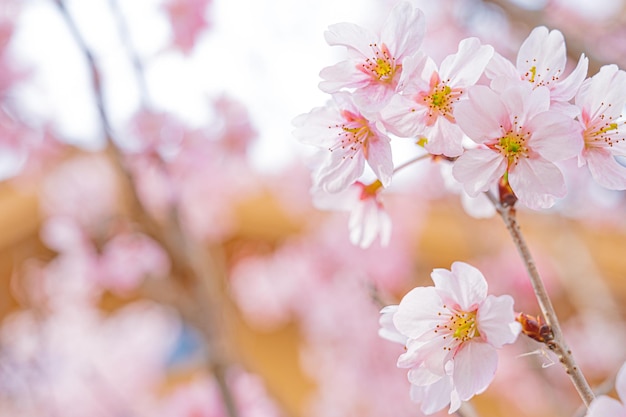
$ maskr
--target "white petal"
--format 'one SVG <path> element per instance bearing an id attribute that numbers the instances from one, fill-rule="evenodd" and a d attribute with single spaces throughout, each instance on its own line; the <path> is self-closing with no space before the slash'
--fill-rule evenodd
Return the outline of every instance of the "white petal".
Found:
<path id="1" fill-rule="evenodd" d="M 487 149 L 473 149 L 467 151 L 454 162 L 453 171 L 453 175 L 456 180 L 463 184 L 464 189 L 471 197 L 475 197 L 482 192 L 488 191 L 491 186 L 497 183 L 500 178 L 506 172 L 507 164 L 505 159 L 500 153 Z"/>
<path id="2" fill-rule="evenodd" d="M 417 338 L 430 331 L 435 327 L 436 322 L 440 319 L 437 313 L 441 311 L 443 305 L 434 287 L 416 287 L 404 296 L 399 305 L 398 310 L 394 316 L 393 321 L 395 326 L 401 333 L 410 338 Z"/>
<path id="3" fill-rule="evenodd" d="M 455 356 L 454 361 L 453 382 L 461 400 L 466 401 L 476 394 L 483 392 L 488 386 L 494 378 L 497 367 L 498 359 L 496 349 L 488 344 L 472 340 L 465 343 Z"/>
<path id="4" fill-rule="evenodd" d="M 622 166 L 608 150 L 604 148 L 591 148 L 585 150 L 582 154 L 587 163 L 591 174 L 598 184 L 606 188 L 613 190 L 622 190 L 626 189 L 626 167 Z"/>
<path id="5" fill-rule="evenodd" d="M 567 191 L 562 173 L 556 165 L 540 157 L 535 158 L 521 158 L 514 167 L 509 170 L 509 182 L 513 190 L 519 199 L 521 203 L 532 209 L 537 210 L 551 207 L 555 201 L 555 197 L 561 198 L 565 196 Z"/>
<path id="6" fill-rule="evenodd" d="M 510 125 L 509 115 L 506 108 L 502 102 L 499 95 L 488 87 L 479 85 L 468 88 L 467 92 L 469 99 L 459 102 L 455 107 L 455 118 L 457 123 L 465 133 L 468 136 L 477 143 L 482 143 L 500 137 L 509 129 Z"/>
<path id="7" fill-rule="evenodd" d="M 476 318 L 479 332 L 484 340 L 496 348 L 500 348 L 505 344 L 513 343 L 517 338 L 521 329 L 519 323 L 516 322 L 513 307 L 514 302 L 513 298 L 507 295 L 497 297 L 490 294 L 479 308 Z"/>
<path id="8" fill-rule="evenodd" d="M 483 73 L 486 66 L 491 59 L 494 52 L 492 47 L 487 45 L 481 45 L 480 41 L 476 38 L 467 38 L 460 41 L 457 53 L 449 56 L 444 59 L 441 64 L 439 73 L 443 81 L 449 80 L 448 85 L 455 87 L 465 88 L 475 84 Z"/>
<path id="9" fill-rule="evenodd" d="M 434 269 L 431 275 L 437 289 L 444 292 L 449 295 L 454 302 L 464 311 L 471 311 L 477 308 L 486 298 L 488 289 L 486 280 L 481 272 L 476 268 L 464 262 L 454 262 L 451 267 L 451 271 L 444 269 Z"/>

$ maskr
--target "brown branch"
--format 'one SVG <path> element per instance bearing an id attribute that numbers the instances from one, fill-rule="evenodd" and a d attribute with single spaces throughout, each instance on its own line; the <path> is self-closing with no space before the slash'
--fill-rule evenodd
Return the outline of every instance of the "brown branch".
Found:
<path id="1" fill-rule="evenodd" d="M 516 218 L 516 211 L 513 205 L 502 205 L 491 192 L 486 194 L 494 205 L 503 220 L 516 247 L 526 267 L 532 287 L 545 320 L 552 332 L 551 336 L 545 340 L 545 344 L 556 354 L 565 369 L 583 402 L 588 407 L 595 396 L 565 341 L 557 315 L 529 249 Z"/>

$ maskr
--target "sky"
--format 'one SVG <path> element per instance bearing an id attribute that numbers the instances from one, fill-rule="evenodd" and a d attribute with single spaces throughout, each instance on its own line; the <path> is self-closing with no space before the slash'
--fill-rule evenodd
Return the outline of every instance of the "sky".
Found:
<path id="1" fill-rule="evenodd" d="M 152 106 L 177 114 L 193 126 L 201 126 L 211 114 L 208 101 L 224 93 L 245 103 L 260 137 L 252 155 L 253 164 L 261 169 L 272 170 L 290 163 L 302 148 L 291 136 L 293 117 L 325 103 L 328 97 L 317 88 L 320 69 L 339 61 L 345 52 L 339 47 L 329 47 L 324 41 L 324 31 L 331 24 L 346 20 L 367 26 L 383 20 L 389 6 L 386 2 L 370 0 L 259 0 L 214 0 L 207 11 L 213 26 L 199 40 L 194 51 L 188 56 L 167 47 L 171 35 L 158 0 L 117 1 L 127 23 L 130 41 L 143 61 Z M 85 61 L 51 0 L 26 0 L 11 51 L 20 65 L 31 69 L 32 80 L 16 90 L 16 98 L 27 114 L 37 115 L 53 121 L 54 127 L 69 141 L 82 147 L 95 148 L 101 145 L 99 125 Z M 108 0 L 68 0 L 67 5 L 87 42 L 94 51 L 104 74 L 105 100 L 114 126 L 120 127 L 139 106 L 140 95 L 122 38 Z"/>

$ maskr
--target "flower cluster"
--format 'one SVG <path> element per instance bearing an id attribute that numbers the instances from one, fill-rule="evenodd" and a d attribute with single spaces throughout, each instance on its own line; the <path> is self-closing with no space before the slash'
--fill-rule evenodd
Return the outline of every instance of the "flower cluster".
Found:
<path id="1" fill-rule="evenodd" d="M 423 13 L 404 0 L 395 6 L 378 34 L 353 24 L 344 23 L 332 25 L 326 33 L 328 44 L 346 46 L 349 58 L 321 71 L 320 89 L 332 95 L 329 103 L 295 119 L 295 135 L 300 141 L 319 147 L 320 161 L 313 173 L 314 194 L 327 193 L 332 200 L 358 183 L 368 184 L 367 178 L 374 178 L 376 194 L 364 193 L 359 200 L 375 199 L 369 210 L 384 211 L 381 195 L 401 167 L 393 165 L 392 143 L 409 137 L 434 160 L 452 164 L 451 174 L 465 195 L 475 199 L 486 192 L 505 190 L 514 195 L 514 199 L 530 209 L 547 209 L 568 194 L 561 161 L 578 159 L 578 167 L 586 165 L 597 183 L 608 189 L 626 189 L 626 169 L 614 157 L 626 155 L 622 111 L 626 103 L 626 73 L 613 65 L 604 66 L 594 77 L 587 78 L 588 60 L 583 53 L 574 69 L 567 74 L 565 41 L 560 31 L 539 27 L 534 29 L 520 47 L 515 64 L 475 38 L 461 39 L 457 52 L 444 58 L 438 66 L 421 48 L 425 25 Z M 367 247 L 378 233 L 386 241 L 391 227 L 380 215 L 352 215 L 353 243 Z M 363 211 L 363 205 L 355 202 L 352 210 Z M 369 230 L 365 240 L 359 230 Z"/>
<path id="2" fill-rule="evenodd" d="M 431 274 L 435 287 L 417 287 L 405 295 L 398 306 L 389 306 L 382 310 L 380 336 L 405 345 L 407 351 L 398 358 L 398 367 L 409 369 L 408 376 L 411 386 L 411 398 L 421 404 L 421 411 L 426 414 L 432 414 L 450 405 L 449 413 L 457 411 L 462 402 L 485 390 L 494 377 L 497 366 L 497 349 L 516 340 L 521 327 L 515 320 L 512 297 L 506 295 L 497 297 L 487 294 L 487 282 L 479 270 L 463 262 L 454 262 L 450 270 L 436 269 Z"/>

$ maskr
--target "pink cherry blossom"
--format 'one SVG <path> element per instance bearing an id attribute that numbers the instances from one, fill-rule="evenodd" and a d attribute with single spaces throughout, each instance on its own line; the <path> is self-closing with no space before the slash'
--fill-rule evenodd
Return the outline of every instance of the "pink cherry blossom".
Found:
<path id="1" fill-rule="evenodd" d="M 626 103 L 626 73 L 613 64 L 602 67 L 597 74 L 585 82 L 576 96 L 575 103 L 581 108 L 580 122 L 583 128 L 584 147 L 579 157 L 579 166 L 587 165 L 592 176 L 601 185 L 609 189 L 620 190 L 626 189 L 626 167 L 618 163 L 613 156 L 626 156 L 626 135 L 624 131 L 624 122 L 622 118 L 622 112 Z"/>
<path id="2" fill-rule="evenodd" d="M 389 104 L 381 113 L 381 119 L 390 132 L 405 137 L 426 137 L 426 150 L 433 154 L 442 154 L 453 157 L 463 153 L 462 139 L 464 134 L 456 124 L 454 110 L 457 102 L 462 98 L 466 88 L 477 82 L 493 54 L 492 46 L 481 45 L 477 38 L 469 38 L 461 41 L 457 53 L 444 59 L 439 69 L 431 59 L 422 55 L 407 58 L 407 64 L 401 78 L 401 84 L 407 84 L 403 87 L 402 95 L 394 95 Z M 416 68 L 409 71 L 409 63 Z M 412 61 L 418 61 L 415 65 Z"/>
<path id="3" fill-rule="evenodd" d="M 498 359 L 496 350 L 515 341 L 520 331 L 520 326 L 515 320 L 512 298 L 508 295 L 496 297 L 488 294 L 487 282 L 479 270 L 463 262 L 454 262 L 451 270 L 435 269 L 431 275 L 435 287 L 417 287 L 404 296 L 396 310 L 390 309 L 383 312 L 393 315 L 392 321 L 398 333 L 406 338 L 406 352 L 399 357 L 397 366 L 409 369 L 408 376 L 411 385 L 411 398 L 420 403 L 422 412 L 428 415 L 440 410 L 450 404 L 450 413 L 456 411 L 464 401 L 485 390 L 494 377 Z M 382 317 L 383 335 L 392 340 L 399 341 L 398 335 L 389 329 L 389 319 Z"/>
<path id="4" fill-rule="evenodd" d="M 564 197 L 566 193 L 564 178 L 560 170 L 553 162 L 577 156 L 582 147 L 579 129 L 571 118 L 561 113 L 549 110 L 550 105 L 549 90 L 543 86 L 533 89 L 518 83 L 500 94 L 485 86 L 475 86 L 468 91 L 469 100 L 457 104 L 457 121 L 465 133 L 476 142 L 485 146 L 466 151 L 455 163 L 453 170 L 454 177 L 463 184 L 466 192 L 472 197 L 486 191 L 504 177 L 504 181 L 508 182 L 521 203 L 532 209 L 549 208 L 555 203 L 555 197 Z"/>
<path id="5" fill-rule="evenodd" d="M 499 54 L 495 54 L 486 71 L 486 75 L 493 80 L 491 87 L 498 91 L 503 91 L 511 80 L 520 80 L 528 82 L 534 88 L 543 86 L 549 89 L 551 101 L 551 109 L 561 111 L 573 116 L 575 115 L 575 110 L 568 102 L 573 98 L 586 77 L 588 65 L 588 59 L 582 54 L 576 67 L 568 76 L 564 78 L 564 73 L 567 61 L 566 47 L 563 35 L 559 30 L 548 31 L 546 27 L 541 26 L 534 29 L 520 47 L 515 66 Z"/>
<path id="6" fill-rule="evenodd" d="M 180 48 L 183 52 L 188 53 L 192 50 L 199 35 L 210 25 L 206 16 L 206 9 L 213 0 L 168 0 L 164 7 L 170 22 L 173 33 L 173 44 Z"/>
<path id="7" fill-rule="evenodd" d="M 368 248 L 379 236 L 382 247 L 388 245 L 391 235 L 392 226 L 391 219 L 385 209 L 381 199 L 382 183 L 377 180 L 368 185 L 358 181 L 349 188 L 340 193 L 330 194 L 318 189 L 313 191 L 314 204 L 319 208 L 324 209 L 349 210 L 350 214 L 349 222 L 350 242 L 363 248 Z"/>
<path id="8" fill-rule="evenodd" d="M 170 268 L 170 262 L 165 251 L 156 241 L 141 233 L 122 233 L 115 236 L 104 245 L 99 261 L 101 273 L 99 276 L 101 285 L 115 293 L 123 295 L 133 290 L 140 285 L 144 278 L 153 277 L 161 278 L 168 275 Z"/>
<path id="9" fill-rule="evenodd" d="M 369 30 L 350 23 L 341 23 L 330 26 L 325 35 L 326 40 L 330 46 L 339 45 L 347 47 L 350 58 L 335 65 L 323 69 L 319 75 L 325 80 L 320 83 L 320 89 L 331 94 L 346 88 L 354 89 L 355 101 L 368 110 L 378 109 L 388 101 L 397 89 L 403 70 L 404 60 L 417 52 L 424 37 L 425 25 L 423 13 L 408 2 L 399 2 L 393 9 L 383 26 L 379 36 Z"/>
<path id="10" fill-rule="evenodd" d="M 615 383 L 615 388 L 621 401 L 612 398 L 605 395 L 602 395 L 594 399 L 590 405 L 587 412 L 586 417 L 603 417 L 607 416 L 616 417 L 626 417 L 626 406 L 623 401 L 626 401 L 626 364 L 622 366 L 617 375 Z"/>
<path id="11" fill-rule="evenodd" d="M 384 187 L 389 185 L 393 172 L 393 166 L 390 139 L 377 127 L 375 122 L 364 115 L 355 104 L 351 95 L 344 93 L 336 93 L 333 97 L 333 101 L 326 106 L 313 109 L 310 113 L 298 116 L 293 123 L 298 128 L 293 134 L 304 143 L 313 145 L 322 149 L 326 154 L 322 163 L 314 174 L 314 185 L 320 187 L 327 192 L 334 193 L 344 190 L 352 184 L 363 174 L 366 161 Z"/>

